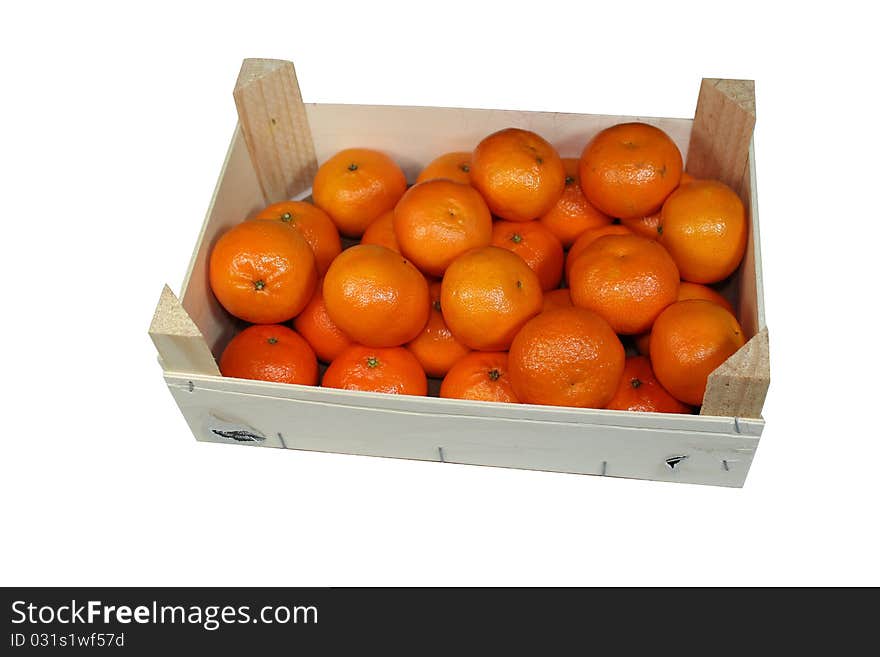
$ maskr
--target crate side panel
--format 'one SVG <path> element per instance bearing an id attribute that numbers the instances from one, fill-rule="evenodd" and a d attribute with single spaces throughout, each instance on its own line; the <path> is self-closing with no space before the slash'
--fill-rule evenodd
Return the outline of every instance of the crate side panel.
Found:
<path id="1" fill-rule="evenodd" d="M 554 145 L 563 157 L 579 157 L 587 141 L 604 128 L 626 121 L 641 121 L 660 127 L 670 135 L 683 154 L 687 152 L 692 120 L 681 119 L 479 109 L 328 104 L 307 104 L 306 108 L 319 164 L 341 149 L 356 146 L 383 150 L 400 162 L 409 181 L 414 181 L 422 167 L 444 152 L 472 150 L 482 138 L 500 129 L 514 127 L 535 131 Z"/>
<path id="2" fill-rule="evenodd" d="M 739 295 L 738 315 L 747 337 L 750 338 L 766 327 L 763 292 L 757 188 L 755 165 L 754 142 L 749 149 L 748 166 L 746 172 L 746 205 L 749 221 L 750 232 L 746 250 L 739 274 Z"/>
<path id="3" fill-rule="evenodd" d="M 191 390 L 174 386 L 170 388 L 196 438 L 205 442 L 241 443 L 241 436 L 256 437 L 247 444 L 306 450 L 574 473 L 737 487 L 743 484 L 758 441 L 756 437 L 593 425 L 396 411 L 365 407 L 351 407 L 199 389 Z M 666 460 L 682 458 L 673 469 Z"/>
<path id="4" fill-rule="evenodd" d="M 689 431 L 715 435 L 734 434 L 756 437 L 762 435 L 764 420 L 726 417 L 657 413 L 645 413 L 596 409 L 520 404 L 491 403 L 463 400 L 362 392 L 310 386 L 283 384 L 269 382 L 167 372 L 165 378 L 169 386 L 189 390 L 190 388 L 282 399 L 341 407 L 370 408 L 419 414 L 454 415 L 565 423 L 580 425 L 587 424 L 680 431 Z"/>
<path id="5" fill-rule="evenodd" d="M 233 138 L 198 239 L 180 297 L 183 307 L 198 327 L 216 358 L 234 331 L 237 323 L 222 307 L 211 292 L 208 276 L 208 263 L 211 249 L 222 234 L 264 206 L 264 198 L 241 131 L 237 126 Z"/>

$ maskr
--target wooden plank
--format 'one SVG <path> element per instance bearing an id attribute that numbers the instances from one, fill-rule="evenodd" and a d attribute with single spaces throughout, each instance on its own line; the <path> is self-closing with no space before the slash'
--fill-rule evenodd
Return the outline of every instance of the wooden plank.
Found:
<path id="1" fill-rule="evenodd" d="M 291 198 L 311 185 L 317 166 L 311 134 L 293 64 L 289 61 L 266 59 L 244 59 L 233 94 L 245 138 L 264 195 L 268 202 L 275 202 Z"/>
<path id="2" fill-rule="evenodd" d="M 544 422 L 496 417 L 459 416 L 404 412 L 365 406 L 354 407 L 252 395 L 171 385 L 171 390 L 196 438 L 202 441 L 481 465 L 737 487 L 742 486 L 758 443 L 758 437 L 735 434 L 717 434 L 603 425 Z"/>
<path id="3" fill-rule="evenodd" d="M 220 377 L 218 366 L 201 332 L 186 312 L 167 284 L 163 289 L 148 332 L 159 354 L 164 371 L 168 371 Z"/>
<path id="4" fill-rule="evenodd" d="M 745 173 L 749 155 L 749 149 L 755 124 L 755 101 L 754 80 L 734 80 L 709 78 L 702 80 L 686 160 L 686 171 L 699 178 L 709 178 L 721 180 L 743 196 L 748 183 Z"/>
<path id="5" fill-rule="evenodd" d="M 746 189 L 746 207 L 748 215 L 750 232 L 745 254 L 738 273 L 738 316 L 747 338 L 751 338 L 766 326 L 763 289 L 757 185 L 755 168 L 754 145 L 750 147 L 747 175 L 749 183 Z"/>
<path id="6" fill-rule="evenodd" d="M 769 340 L 768 332 L 765 327 L 724 363 L 710 374 L 701 409 L 701 415 L 727 416 L 749 418 L 760 418 L 770 381 Z"/>
<path id="7" fill-rule="evenodd" d="M 490 403 L 462 400 L 373 393 L 229 378 L 222 378 L 165 373 L 168 386 L 188 389 L 192 388 L 303 402 L 308 409 L 310 404 L 331 405 L 341 408 L 372 408 L 397 411 L 414 415 L 429 413 L 438 417 L 457 416 L 499 418 L 579 425 L 584 424 L 681 431 L 695 431 L 714 434 L 738 433 L 751 436 L 760 436 L 765 425 L 761 419 L 735 421 L 733 417 L 717 417 L 661 413 L 648 413 L 521 404 Z"/>

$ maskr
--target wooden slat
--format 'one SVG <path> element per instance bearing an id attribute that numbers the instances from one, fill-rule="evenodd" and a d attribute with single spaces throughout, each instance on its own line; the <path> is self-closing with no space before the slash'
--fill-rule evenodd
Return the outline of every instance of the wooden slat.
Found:
<path id="1" fill-rule="evenodd" d="M 193 385 L 171 386 L 171 391 L 196 438 L 200 441 L 481 465 L 738 487 L 743 485 L 760 438 L 738 433 L 663 430 L 595 424 L 588 422 L 541 422 L 492 416 L 443 415 L 390 410 L 367 405 L 351 406 L 332 403 L 311 403 L 290 399 L 207 389 L 198 378 Z"/>
<path id="2" fill-rule="evenodd" d="M 700 415 L 754 418 L 760 418 L 770 381 L 769 342 L 768 330 L 764 328 L 752 338 L 738 351 L 709 376 Z"/>
<path id="3" fill-rule="evenodd" d="M 193 381 L 198 389 L 288 400 L 299 402 L 304 410 L 312 407 L 355 408 L 373 408 L 417 415 L 428 414 L 440 419 L 455 416 L 499 418 L 544 423 L 627 427 L 654 430 L 692 431 L 714 434 L 736 433 L 756 437 L 761 435 L 765 424 L 762 419 L 741 419 L 735 423 L 733 417 L 702 416 L 685 414 L 657 413 L 521 404 L 491 403 L 466 400 L 375 393 L 231 378 L 187 375 L 167 371 L 164 378 L 170 387 L 188 388 Z"/>
<path id="4" fill-rule="evenodd" d="M 245 59 L 233 93 L 243 133 L 265 197 L 269 203 L 291 198 L 311 185 L 317 166 L 311 134 L 293 64 L 289 61 L 265 59 Z"/>
<path id="5" fill-rule="evenodd" d="M 219 368 L 201 332 L 186 312 L 167 284 L 163 289 L 148 332 L 159 354 L 164 371 L 213 376 L 220 376 Z"/>
<path id="6" fill-rule="evenodd" d="M 710 178 L 720 180 L 727 184 L 742 196 L 748 184 L 746 173 L 751 139 L 755 124 L 755 99 L 754 80 L 702 79 L 686 162 L 686 170 L 697 178 Z"/>

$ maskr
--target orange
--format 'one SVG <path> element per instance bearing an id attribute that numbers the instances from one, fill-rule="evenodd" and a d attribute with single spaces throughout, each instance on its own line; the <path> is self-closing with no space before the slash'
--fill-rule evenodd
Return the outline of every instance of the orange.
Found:
<path id="1" fill-rule="evenodd" d="M 365 231 L 360 242 L 362 244 L 374 244 L 384 246 L 396 252 L 400 253 L 400 248 L 395 235 L 393 225 L 394 212 L 392 210 L 383 214 L 372 222 Z"/>
<path id="2" fill-rule="evenodd" d="M 509 352 L 509 372 L 514 391 L 521 402 L 528 403 L 568 406 L 602 408 L 612 399 L 624 368 L 625 354 L 623 345 L 608 323 L 594 312 L 576 307 L 549 310 L 528 321 L 515 338 Z"/>
<path id="3" fill-rule="evenodd" d="M 651 334 L 650 331 L 634 336 L 634 340 L 637 351 L 642 355 L 649 356 L 650 354 L 650 344 Z"/>
<path id="4" fill-rule="evenodd" d="M 570 247 L 581 233 L 586 230 L 610 224 L 613 219 L 594 207 L 586 198 L 583 193 L 578 180 L 578 172 L 579 160 L 575 158 L 563 158 L 562 160 L 566 176 L 563 194 L 552 208 L 540 218 L 541 223 L 545 225 L 560 241 L 565 248 Z"/>
<path id="5" fill-rule="evenodd" d="M 582 153 L 579 170 L 581 186 L 586 197 L 592 204 L 606 214 L 623 219 L 642 217 L 658 211 L 664 201 L 679 184 L 682 170 L 682 158 L 678 148 L 669 136 L 658 128 L 642 123 L 626 123 L 613 126 L 602 131 L 589 142 Z"/>
<path id="6" fill-rule="evenodd" d="M 682 279 L 697 283 L 713 283 L 724 279 L 735 271 L 743 257 L 746 247 L 748 231 L 745 209 L 738 195 L 729 187 L 721 182 L 709 180 L 698 180 L 678 188 L 664 203 L 658 228 L 661 243 L 665 246 L 675 260 L 681 273 Z"/>
<path id="7" fill-rule="evenodd" d="M 236 225 L 221 236 L 212 250 L 209 263 L 209 281 L 215 296 L 228 312 L 245 321 L 258 324 L 272 324 L 287 321 L 299 313 L 309 300 L 314 290 L 317 277 L 314 253 L 303 235 L 279 222 L 264 220 L 252 220 Z"/>
<path id="8" fill-rule="evenodd" d="M 690 299 L 702 299 L 714 302 L 720 305 L 734 315 L 734 309 L 730 302 L 718 292 L 707 286 L 699 284 L 683 281 L 680 282 L 677 300 L 680 301 Z M 640 354 L 646 355 L 650 355 L 650 331 L 635 337 L 635 345 Z"/>
<path id="9" fill-rule="evenodd" d="M 732 314 L 735 314 L 732 304 L 723 296 L 715 290 L 705 285 L 683 281 L 680 284 L 678 296 L 679 301 L 690 299 L 702 299 L 712 301 L 722 306 Z"/>
<path id="10" fill-rule="evenodd" d="M 424 277 L 410 262 L 394 251 L 378 245 L 357 245 L 345 250 L 331 264 L 323 283 L 323 293 L 327 311 L 332 321 L 353 341 L 372 347 L 387 347 L 401 345 L 415 338 L 424 328 L 430 313 L 430 301 L 428 285 Z"/>
<path id="11" fill-rule="evenodd" d="M 538 221 L 520 222 L 501 221 L 495 221 L 492 231 L 492 244 L 510 251 L 520 256 L 538 276 L 543 290 L 550 290 L 559 286 L 562 276 L 564 260 L 564 253 L 561 243 L 549 229 Z"/>
<path id="12" fill-rule="evenodd" d="M 566 280 L 570 280 L 570 274 L 572 265 L 579 255 L 593 242 L 599 238 L 608 235 L 629 235 L 633 234 L 631 230 L 625 226 L 617 224 L 612 224 L 588 230 L 581 234 L 569 250 L 566 257 L 565 268 L 565 272 Z"/>
<path id="13" fill-rule="evenodd" d="M 471 169 L 471 183 L 483 196 L 493 214 L 510 221 L 529 221 L 546 214 L 556 203 L 564 192 L 566 174 L 561 158 L 551 144 L 533 132 L 515 128 L 508 128 L 489 135 L 480 142 L 473 153 Z"/>
<path id="14" fill-rule="evenodd" d="M 649 239 L 657 240 L 660 236 L 658 229 L 661 212 L 659 210 L 649 215 L 621 220 L 621 224 L 629 228 L 636 234 Z"/>
<path id="15" fill-rule="evenodd" d="M 329 317 L 323 297 L 323 281 L 319 281 L 312 298 L 303 310 L 294 320 L 294 327 L 308 342 L 321 361 L 330 362 L 352 343 L 349 339 Z"/>
<path id="16" fill-rule="evenodd" d="M 312 349 L 304 339 L 294 331 L 282 325 L 253 325 L 237 334 L 229 343 L 221 355 L 219 366 L 223 376 L 239 378 L 308 385 L 315 385 L 318 380 L 318 368 L 316 356 Z"/>
<path id="17" fill-rule="evenodd" d="M 542 313 L 554 308 L 568 307 L 573 305 L 569 289 L 565 288 L 545 292 L 543 299 L 543 304 Z"/>
<path id="18" fill-rule="evenodd" d="M 446 322 L 455 337 L 470 348 L 483 351 L 501 351 L 507 349 L 522 325 L 542 310 L 542 290 L 538 277 L 520 257 L 504 249 L 491 246 L 472 250 L 458 257 L 448 268 L 442 282 L 441 293 L 441 305 Z"/>
<path id="19" fill-rule="evenodd" d="M 415 357 L 403 347 L 380 348 L 368 347 L 356 344 L 347 348 L 330 364 L 323 377 L 322 386 L 340 389 L 423 396 L 427 394 L 427 382 L 425 374 Z"/>
<path id="20" fill-rule="evenodd" d="M 691 413 L 691 408 L 673 397 L 658 382 L 653 372 L 650 361 L 646 356 L 633 356 L 626 359 L 624 370 L 615 395 L 605 408 L 615 410 L 624 410 L 646 412 L 679 413 Z"/>
<path id="21" fill-rule="evenodd" d="M 595 311 L 608 321 L 618 334 L 637 334 L 648 330 L 662 310 L 677 300 L 679 281 L 678 270 L 670 255 L 658 243 L 636 235 L 614 235 L 598 238 L 584 250 L 572 265 L 569 286 L 574 305 Z"/>
<path id="22" fill-rule="evenodd" d="M 313 184 L 313 198 L 316 205 L 328 213 L 341 233 L 349 237 L 360 237 L 371 222 L 394 207 L 407 188 L 406 178 L 399 166 L 385 154 L 374 150 L 359 148 L 354 148 L 341 151 L 322 164 L 317 171 Z"/>
<path id="23" fill-rule="evenodd" d="M 405 346 L 413 353 L 429 377 L 443 377 L 456 362 L 469 353 L 470 349 L 457 340 L 447 326 L 441 311 L 440 295 L 441 283 L 435 282 L 430 284 L 430 292 L 432 307 L 430 318 L 421 333 Z"/>
<path id="24" fill-rule="evenodd" d="M 660 210 L 645 216 L 631 218 L 621 219 L 622 224 L 628 227 L 636 234 L 652 239 L 659 239 L 660 235 L 658 228 L 660 224 L 661 210 Z M 679 186 L 687 184 L 696 180 L 692 175 L 682 171 Z"/>
<path id="25" fill-rule="evenodd" d="M 283 201 L 268 206 L 256 214 L 253 218 L 279 221 L 300 232 L 309 244 L 314 252 L 319 276 L 324 274 L 332 261 L 341 251 L 341 243 L 339 233 L 330 217 L 324 211 L 309 203 L 302 201 Z"/>
<path id="26" fill-rule="evenodd" d="M 465 184 L 470 184 L 471 152 L 451 152 L 440 156 L 431 162 L 421 171 L 416 180 L 419 183 L 434 179 L 446 179 Z"/>
<path id="27" fill-rule="evenodd" d="M 655 322 L 651 333 L 650 352 L 654 371 L 660 383 L 676 398 L 691 405 L 701 405 L 709 374 L 746 343 L 743 330 L 733 315 L 718 304 L 700 299 L 691 299 L 674 303 L 662 312 Z"/>
<path id="28" fill-rule="evenodd" d="M 469 249 L 489 245 L 492 234 L 492 218 L 488 208 L 479 193 L 469 185 L 442 179 L 435 179 L 415 185 L 406 192 L 394 210 L 393 227 L 401 252 L 426 274 L 437 277 L 441 276 L 453 259 Z"/>
<path id="29" fill-rule="evenodd" d="M 518 401 L 510 382 L 508 371 L 508 355 L 504 352 L 472 352 L 456 362 L 442 382 L 439 397 L 483 401 L 517 403 Z"/>

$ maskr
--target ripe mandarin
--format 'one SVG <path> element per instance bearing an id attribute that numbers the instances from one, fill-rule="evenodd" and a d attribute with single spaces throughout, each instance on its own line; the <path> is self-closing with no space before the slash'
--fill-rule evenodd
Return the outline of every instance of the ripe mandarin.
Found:
<path id="1" fill-rule="evenodd" d="M 518 401 L 510 382 L 508 371 L 508 356 L 506 352 L 471 352 L 456 362 L 443 380 L 440 390 L 440 397 L 482 401 L 517 403 Z"/>
<path id="2" fill-rule="evenodd" d="M 257 324 L 273 324 L 286 321 L 298 314 L 311 298 L 317 279 L 316 263 L 313 251 L 302 235 L 279 222 L 264 220 L 252 220 L 236 225 L 221 236 L 212 250 L 209 263 L 209 281 L 215 296 L 228 312 L 245 321 Z"/>
<path id="3" fill-rule="evenodd" d="M 408 190 L 394 209 L 393 225 L 396 238 L 402 253 L 422 271 L 431 276 L 440 277 L 452 261 L 459 255 L 470 249 L 489 245 L 492 237 L 492 218 L 488 208 L 479 193 L 472 186 L 443 179 L 436 179 L 415 185 Z"/>
<path id="4" fill-rule="evenodd" d="M 238 333 L 229 343 L 221 355 L 219 366 L 223 376 L 239 378 L 308 385 L 316 385 L 318 378 L 318 369 L 316 356 L 309 344 L 299 335 L 289 328 L 281 325 L 253 325 Z"/>
<path id="5" fill-rule="evenodd" d="M 354 148 L 341 151 L 322 164 L 317 171 L 313 184 L 313 197 L 315 204 L 329 214 L 341 233 L 349 237 L 360 237 L 371 222 L 394 207 L 406 189 L 406 178 L 399 166 L 386 154 L 370 149 Z"/>
<path id="6" fill-rule="evenodd" d="M 323 377 L 322 386 L 350 390 L 422 396 L 427 395 L 427 380 L 424 372 L 414 355 L 402 347 L 378 348 L 355 344 L 347 348 L 330 364 Z"/>
<path id="7" fill-rule="evenodd" d="M 711 180 L 699 180 L 680 187 L 664 203 L 658 228 L 661 243 L 666 247 L 679 267 L 683 279 L 691 282 L 707 284 L 721 281 L 734 272 L 745 254 L 748 231 L 745 209 L 738 195 L 729 187 L 720 182 Z"/>
<path id="8" fill-rule="evenodd" d="M 316 264 L 319 276 L 323 276 L 332 261 L 341 251 L 341 244 L 339 232 L 327 213 L 310 203 L 302 201 L 283 201 L 268 206 L 256 214 L 253 218 L 278 221 L 298 231 L 307 241 L 315 254 Z"/>
<path id="9" fill-rule="evenodd" d="M 516 334 L 525 322 L 541 311 L 543 306 L 541 285 L 537 276 L 518 255 L 501 248 L 490 246 L 466 252 L 451 263 L 443 278 L 441 290 L 441 306 L 448 326 L 457 339 L 472 349 L 484 351 L 501 351 L 507 349 Z"/>
<path id="10" fill-rule="evenodd" d="M 543 290 L 550 290 L 559 286 L 562 276 L 564 260 L 564 253 L 561 243 L 549 229 L 538 221 L 520 222 L 511 222 L 500 220 L 495 222 L 492 228 L 492 245 L 506 249 L 520 256 L 538 276 Z"/>
<path id="11" fill-rule="evenodd" d="M 441 284 L 433 281 L 430 285 L 430 292 L 432 307 L 430 318 L 422 331 L 413 341 L 409 342 L 406 346 L 416 357 L 428 376 L 433 377 L 443 377 L 457 361 L 470 352 L 470 349 L 457 340 L 449 329 L 442 315 L 440 297 Z"/>
<path id="12" fill-rule="evenodd" d="M 471 183 L 482 195 L 494 215 L 510 221 L 529 221 L 546 214 L 556 203 L 564 191 L 566 174 L 562 161 L 554 147 L 536 133 L 516 128 L 508 128 L 489 135 L 478 144 L 472 156 Z"/>
<path id="13" fill-rule="evenodd" d="M 607 321 L 618 334 L 637 334 L 648 330 L 662 310 L 677 300 L 679 281 L 678 269 L 667 251 L 656 242 L 636 235 L 606 236 L 596 240 L 583 251 L 573 264 L 570 275 L 569 286 L 574 305 L 595 311 Z"/>
<path id="14" fill-rule="evenodd" d="M 513 341 L 508 355 L 510 376 L 514 391 L 521 402 L 526 403 L 582 407 L 603 408 L 613 397 L 624 368 L 625 354 L 623 345 L 608 323 L 594 312 L 577 307 L 555 309 L 542 313 L 525 324 Z"/>
<path id="15" fill-rule="evenodd" d="M 674 303 L 664 310 L 655 321 L 651 332 L 650 351 L 654 372 L 662 386 L 679 400 L 695 406 L 701 404 L 709 374 L 746 343 L 743 330 L 733 315 L 721 306 L 713 302 L 700 299 L 691 299 Z"/>
<path id="16" fill-rule="evenodd" d="M 540 218 L 540 222 L 548 228 L 560 241 L 565 248 L 569 248 L 584 231 L 606 225 L 611 224 L 612 218 L 595 208 L 585 197 L 579 183 L 578 176 L 579 159 L 574 158 L 562 158 L 566 175 L 565 180 L 565 187 L 562 195 L 554 206 Z"/>
<path id="17" fill-rule="evenodd" d="M 428 285 L 423 275 L 408 261 L 399 254 L 379 245 L 357 245 L 345 250 L 332 263 L 324 279 L 323 293 L 327 311 L 332 321 L 354 342 L 373 347 L 387 347 L 401 345 L 415 338 L 422 330 L 427 322 L 431 309 Z"/>
<path id="18" fill-rule="evenodd" d="M 691 413 L 691 408 L 670 395 L 660 384 L 653 372 L 650 361 L 646 356 L 633 356 L 626 359 L 623 374 L 613 398 L 606 406 L 607 409 L 647 412 L 680 413 Z"/>
<path id="19" fill-rule="evenodd" d="M 581 186 L 586 197 L 595 206 L 606 214 L 623 219 L 647 216 L 659 210 L 664 201 L 679 184 L 682 168 L 682 159 L 679 149 L 669 136 L 658 128 L 642 123 L 624 123 L 607 128 L 596 135 L 586 146 L 581 157 L 579 169 Z"/>
<path id="20" fill-rule="evenodd" d="M 434 179 L 446 179 L 465 184 L 470 184 L 471 152 L 451 152 L 440 156 L 431 162 L 421 171 L 416 180 L 419 183 Z"/>

